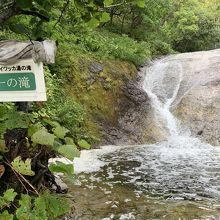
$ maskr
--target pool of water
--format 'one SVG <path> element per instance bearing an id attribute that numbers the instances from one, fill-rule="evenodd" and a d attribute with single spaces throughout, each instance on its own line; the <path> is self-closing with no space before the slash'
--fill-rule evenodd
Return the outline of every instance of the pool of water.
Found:
<path id="1" fill-rule="evenodd" d="M 90 220 L 131 219 L 143 220 L 150 219 L 166 219 L 170 220 L 174 219 L 220 219 L 220 148 L 201 143 L 197 138 L 176 136 L 171 138 L 167 141 L 152 145 L 130 146 L 107 146 L 99 149 L 88 151 L 83 151 L 81 157 L 75 161 L 76 177 L 76 181 L 75 185 L 70 187 L 70 192 L 74 197 L 76 209 L 74 219 Z"/>

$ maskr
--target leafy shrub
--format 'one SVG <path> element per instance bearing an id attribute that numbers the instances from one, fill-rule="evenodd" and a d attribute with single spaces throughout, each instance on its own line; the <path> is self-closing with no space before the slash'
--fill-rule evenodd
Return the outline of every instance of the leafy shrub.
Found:
<path id="1" fill-rule="evenodd" d="M 46 116 L 56 120 L 62 125 L 66 127 L 70 132 L 71 136 L 77 141 L 87 135 L 87 131 L 85 123 L 86 119 L 86 114 L 84 109 L 81 104 L 73 100 L 73 98 L 67 95 L 64 86 L 64 80 L 62 80 L 62 77 L 58 77 L 55 73 L 52 75 L 48 67 L 45 67 L 45 72 L 47 88 L 48 101 L 46 102 L 44 106 L 39 112 L 46 115 Z"/>
<path id="2" fill-rule="evenodd" d="M 143 64 L 151 55 L 149 44 L 146 42 L 139 42 L 131 38 L 126 35 L 120 35 L 112 33 L 106 30 L 97 30 L 95 31 L 89 30 L 85 33 L 81 34 L 72 34 L 71 36 L 64 40 L 64 38 L 60 36 L 56 36 L 60 39 L 61 47 L 66 47 L 75 51 L 75 53 L 82 54 L 86 54 L 93 57 L 100 58 L 105 58 L 118 59 L 131 62 L 138 66 Z M 69 40 L 73 40 L 70 46 L 68 43 Z"/>
<path id="3" fill-rule="evenodd" d="M 166 55 L 174 52 L 170 44 L 167 43 L 160 40 L 153 40 L 155 41 L 151 42 L 151 48 L 153 56 Z"/>
<path id="4" fill-rule="evenodd" d="M 0 219 L 5 220 L 11 220 L 15 219 L 20 220 L 49 220 L 56 219 L 66 213 L 70 210 L 70 205 L 69 200 L 60 196 L 50 194 L 50 193 L 46 192 L 41 195 L 37 197 L 32 197 L 26 194 L 21 194 L 19 199 L 16 198 L 18 194 L 12 189 L 8 189 L 4 194 L 4 195 L 0 197 L 0 209 L 3 210 L 0 214 Z M 15 214 L 13 215 L 10 210 L 12 207 L 16 207 Z"/>

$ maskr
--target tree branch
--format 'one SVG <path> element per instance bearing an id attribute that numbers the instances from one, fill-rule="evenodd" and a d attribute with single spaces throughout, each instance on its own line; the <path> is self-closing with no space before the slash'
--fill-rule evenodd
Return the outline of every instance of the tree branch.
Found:
<path id="1" fill-rule="evenodd" d="M 43 15 L 36 11 L 22 10 L 21 9 L 21 14 L 34 16 L 39 17 L 39 18 L 48 22 L 49 22 L 49 18 L 47 16 Z"/>
<path id="2" fill-rule="evenodd" d="M 65 13 L 68 6 L 70 2 L 70 0 L 67 0 L 65 5 L 64 6 L 58 19 L 54 26 L 54 29 L 59 22 L 60 24 L 60 22 L 62 18 L 64 13 Z"/>
<path id="3" fill-rule="evenodd" d="M 43 20 L 48 21 L 49 21 L 49 18 L 47 16 L 43 15 L 36 11 L 23 10 L 16 6 L 16 4 L 14 4 L 7 7 L 3 9 L 5 10 L 0 10 L 0 24 L 4 22 L 10 18 L 16 15 L 21 15 L 21 14 L 25 15 L 29 15 L 38 17 Z"/>

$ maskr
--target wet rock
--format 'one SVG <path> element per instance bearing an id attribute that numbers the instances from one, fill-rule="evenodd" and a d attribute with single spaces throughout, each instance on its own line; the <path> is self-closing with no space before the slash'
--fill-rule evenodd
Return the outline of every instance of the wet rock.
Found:
<path id="1" fill-rule="evenodd" d="M 140 105 L 145 102 L 147 102 L 149 98 L 148 97 L 147 93 L 142 89 L 135 83 L 131 81 L 130 80 L 126 86 L 125 86 L 124 90 L 125 94 L 128 98 L 130 100 L 134 102 L 135 104 Z"/>
<path id="2" fill-rule="evenodd" d="M 183 124 L 190 129 L 192 135 L 197 136 L 204 141 L 210 144 L 215 145 L 220 145 L 220 131 L 219 133 L 220 125 L 220 49 L 216 50 L 181 54 L 172 56 L 167 58 L 166 62 L 171 64 L 175 61 L 181 67 L 180 71 L 182 76 L 180 86 L 176 98 L 173 103 L 173 111 L 176 116 L 180 119 Z"/>
<path id="3" fill-rule="evenodd" d="M 103 71 L 104 68 L 103 67 L 100 63 L 96 62 L 92 62 L 89 66 L 88 68 L 91 73 L 93 73 L 97 74 Z"/>
<path id="4" fill-rule="evenodd" d="M 213 145 L 220 145 L 220 134 L 219 130 L 220 126 L 220 96 L 219 98 L 220 90 L 220 86 L 200 86 L 198 85 L 189 91 L 186 95 L 182 97 L 182 99 L 178 105 L 174 112 L 181 120 L 190 130 L 193 135 L 199 135 L 200 139 Z"/>
<path id="5" fill-rule="evenodd" d="M 155 125 L 156 122 L 152 120 L 154 112 L 151 107 L 150 101 L 146 92 L 142 88 L 142 83 L 144 79 L 144 75 L 140 72 L 136 80 L 132 81 L 131 80 L 124 86 L 123 90 L 125 97 L 120 104 L 118 122 L 116 126 L 102 125 L 104 132 L 105 142 L 101 144 L 123 145 L 138 144 L 153 143 L 166 139 L 167 134 Z"/>
<path id="6" fill-rule="evenodd" d="M 60 187 L 60 191 L 63 193 L 67 193 L 68 192 L 68 188 L 67 184 L 65 184 L 59 175 L 56 175 L 55 177 L 55 181 L 58 186 Z M 54 186 L 54 189 L 56 189 L 56 186 Z"/>

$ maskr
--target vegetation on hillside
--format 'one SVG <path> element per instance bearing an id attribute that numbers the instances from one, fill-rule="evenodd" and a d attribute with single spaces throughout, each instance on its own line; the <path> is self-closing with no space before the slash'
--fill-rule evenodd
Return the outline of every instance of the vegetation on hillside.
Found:
<path id="1" fill-rule="evenodd" d="M 48 159 L 61 154 L 71 160 L 80 154 L 79 149 L 83 148 L 87 149 L 100 138 L 100 130 L 95 124 L 95 120 L 116 124 L 117 118 L 117 106 L 121 88 L 124 82 L 135 77 L 136 69 L 154 57 L 171 53 L 213 49 L 220 47 L 220 3 L 216 0 L 154 0 L 129 0 L 125 1 L 113 0 L 6 0 L 2 0 L 0 4 L 0 39 L 34 40 L 53 39 L 58 42 L 58 52 L 56 64 L 45 66 L 45 75 L 47 83 L 48 103 L 33 103 L 29 113 L 18 111 L 15 104 L 10 103 L 0 105 L 0 182 L 1 186 L 0 207 L 0 219 L 8 220 L 15 219 L 21 220 L 36 219 L 44 220 L 57 218 L 70 210 L 68 199 L 51 194 L 47 190 L 52 190 L 52 185 L 56 185 L 56 191 L 61 192 L 54 179 L 53 172 L 63 172 L 69 179 L 73 179 L 73 166 L 57 162 L 48 168 Z M 102 69 L 96 73 L 92 73 L 88 67 L 98 62 Z"/>

